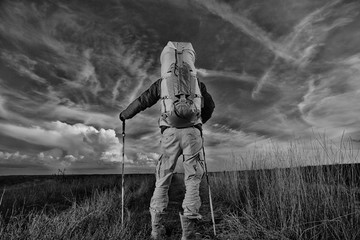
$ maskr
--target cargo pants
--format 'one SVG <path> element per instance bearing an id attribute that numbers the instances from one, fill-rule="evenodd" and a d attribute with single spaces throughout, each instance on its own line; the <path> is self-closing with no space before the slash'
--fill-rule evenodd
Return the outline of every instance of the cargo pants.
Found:
<path id="1" fill-rule="evenodd" d="M 158 162 L 156 169 L 156 183 L 154 192 L 150 204 L 150 210 L 160 213 L 163 213 L 167 207 L 169 199 L 168 196 L 168 191 L 176 164 L 179 157 L 182 153 L 184 155 L 183 164 L 185 174 L 184 179 L 186 190 L 185 196 L 182 205 L 185 216 L 197 216 L 201 205 L 201 202 L 199 194 L 199 188 L 204 172 L 204 168 L 203 157 L 201 152 L 203 142 L 200 130 L 194 127 L 193 127 L 179 129 L 175 128 L 167 128 L 163 133 L 161 143 L 162 154 Z"/>

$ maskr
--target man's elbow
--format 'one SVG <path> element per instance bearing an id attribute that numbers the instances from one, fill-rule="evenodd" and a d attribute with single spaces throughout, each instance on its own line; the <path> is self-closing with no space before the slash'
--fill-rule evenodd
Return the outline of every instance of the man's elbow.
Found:
<path id="1" fill-rule="evenodd" d="M 212 112 L 208 112 L 210 113 L 206 113 L 202 114 L 201 119 L 202 117 L 202 122 L 205 123 L 212 117 Z"/>

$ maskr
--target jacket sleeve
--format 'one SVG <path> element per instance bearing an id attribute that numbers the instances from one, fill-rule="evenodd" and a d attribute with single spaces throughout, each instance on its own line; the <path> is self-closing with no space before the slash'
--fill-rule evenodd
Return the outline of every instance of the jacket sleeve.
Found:
<path id="1" fill-rule="evenodd" d="M 202 122 L 205 123 L 210 119 L 214 110 L 215 106 L 215 104 L 211 96 L 207 91 L 206 87 L 204 83 L 200 82 L 200 85 L 201 93 L 203 97 L 204 105 L 202 109 L 201 114 Z"/>
<path id="2" fill-rule="evenodd" d="M 154 83 L 144 92 L 126 108 L 120 115 L 121 116 L 125 119 L 129 119 L 133 117 L 140 112 L 152 106 L 157 103 L 157 102 L 160 98 L 160 94 L 161 88 L 160 90 L 161 84 L 161 79 L 159 79 Z"/>

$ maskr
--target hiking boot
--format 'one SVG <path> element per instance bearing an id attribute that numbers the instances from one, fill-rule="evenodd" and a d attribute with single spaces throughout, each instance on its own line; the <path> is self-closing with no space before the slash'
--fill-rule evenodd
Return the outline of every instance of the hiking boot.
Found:
<path id="1" fill-rule="evenodd" d="M 197 239 L 197 235 L 199 235 L 195 233 L 195 221 L 201 218 L 197 217 L 191 217 L 185 216 L 180 213 L 179 212 L 181 222 L 182 230 L 182 236 L 181 240 L 193 240 Z"/>
<path id="2" fill-rule="evenodd" d="M 151 235 L 151 239 L 156 240 L 160 240 L 164 238 L 166 232 L 165 228 L 162 224 L 162 217 L 163 213 L 160 213 L 150 209 L 151 219 L 151 224 L 152 228 Z"/>

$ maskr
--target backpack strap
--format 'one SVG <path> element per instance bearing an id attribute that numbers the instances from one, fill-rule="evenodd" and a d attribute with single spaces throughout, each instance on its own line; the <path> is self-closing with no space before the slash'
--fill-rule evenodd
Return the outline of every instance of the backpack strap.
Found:
<path id="1" fill-rule="evenodd" d="M 190 92 L 193 93 L 195 92 L 195 90 L 197 82 L 198 82 L 196 77 L 192 76 L 190 76 L 191 80 L 190 88 Z M 196 97 L 196 94 L 192 94 L 195 95 L 192 97 Z"/>
<path id="2" fill-rule="evenodd" d="M 169 78 L 171 78 L 171 76 L 162 79 L 163 85 L 162 91 L 163 91 L 161 99 L 170 99 L 168 98 L 175 100 L 176 98 L 175 93 L 175 89 L 174 80 Z"/>
<path id="3" fill-rule="evenodd" d="M 182 67 L 183 67 L 182 51 L 179 52 L 176 48 L 175 50 L 176 64 L 178 69 L 178 73 L 176 81 L 173 82 L 176 82 L 176 86 L 173 87 L 177 87 L 173 89 L 176 90 L 175 95 L 176 96 L 182 94 L 181 89 L 181 80 L 183 73 Z"/>

